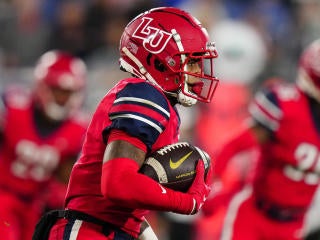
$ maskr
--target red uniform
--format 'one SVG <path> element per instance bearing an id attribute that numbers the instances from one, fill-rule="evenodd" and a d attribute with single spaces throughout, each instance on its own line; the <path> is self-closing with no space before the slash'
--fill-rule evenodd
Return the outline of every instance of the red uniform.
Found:
<path id="1" fill-rule="evenodd" d="M 225 221 L 225 225 L 222 239 L 256 240 L 269 239 L 279 240 L 300 239 L 304 215 L 312 199 L 319 182 L 319 153 L 320 149 L 319 124 L 319 115 L 316 115 L 314 99 L 309 98 L 293 85 L 274 85 L 271 90 L 258 93 L 249 109 L 254 119 L 272 132 L 271 139 L 261 147 L 261 161 L 258 166 L 253 184 L 235 196 L 230 205 Z"/>
<path id="2" fill-rule="evenodd" d="M 66 208 L 83 212 L 116 226 L 130 235 L 137 236 L 139 232 L 141 223 L 147 211 L 140 209 L 136 209 L 126 208 L 119 203 L 113 202 L 102 195 L 101 190 L 101 176 L 103 156 L 109 132 L 113 129 L 123 130 L 130 135 L 139 139 L 146 144 L 148 151 L 153 151 L 166 145 L 174 143 L 178 141 L 178 130 L 180 122 L 178 114 L 176 110 L 170 103 L 161 90 L 141 79 L 130 78 L 121 81 L 104 97 L 98 106 L 89 126 L 80 158 L 75 165 L 72 171 L 66 199 Z M 56 239 L 53 233 L 57 232 L 56 229 L 66 224 L 66 220 L 62 219 L 58 225 L 54 226 L 51 232 L 50 239 Z M 88 237 L 84 228 L 79 228 L 79 239 Z"/>
<path id="3" fill-rule="evenodd" d="M 0 148 L 0 235 L 2 239 L 10 240 L 12 239 L 27 240 L 31 239 L 35 224 L 43 210 L 43 206 L 40 201 L 44 194 L 55 171 L 60 164 L 71 157 L 77 156 L 80 150 L 86 127 L 86 121 L 81 121 L 80 116 L 68 120 L 57 126 L 54 130 L 47 134 L 43 132 L 44 128 L 39 126 L 40 125 L 34 105 L 33 98 L 30 94 L 22 90 L 16 91 L 9 91 L 5 96 L 4 101 L 5 110 L 2 116 L 2 140 Z"/>

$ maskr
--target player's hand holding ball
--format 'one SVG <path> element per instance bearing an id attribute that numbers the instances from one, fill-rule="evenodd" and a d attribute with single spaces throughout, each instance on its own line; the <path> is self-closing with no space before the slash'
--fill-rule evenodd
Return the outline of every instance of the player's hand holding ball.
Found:
<path id="1" fill-rule="evenodd" d="M 164 147 L 150 154 L 145 161 L 139 171 L 155 180 L 165 187 L 191 195 L 193 199 L 193 208 L 190 214 L 194 214 L 200 210 L 210 191 L 209 182 L 211 179 L 211 161 L 209 155 L 204 151 L 186 142 L 179 142 Z"/>
<path id="2" fill-rule="evenodd" d="M 197 164 L 195 178 L 192 184 L 187 193 L 191 195 L 193 195 L 192 196 L 194 200 L 194 207 L 190 214 L 194 214 L 198 212 L 201 208 L 206 200 L 206 199 L 209 194 L 211 189 L 210 186 L 210 181 L 212 177 L 212 169 L 209 165 L 206 176 L 205 175 L 205 168 L 204 163 L 202 159 L 200 159 Z"/>

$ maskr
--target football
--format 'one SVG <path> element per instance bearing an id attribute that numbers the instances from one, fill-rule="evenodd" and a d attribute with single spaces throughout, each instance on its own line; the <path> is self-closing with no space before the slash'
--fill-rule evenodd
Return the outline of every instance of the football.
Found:
<path id="1" fill-rule="evenodd" d="M 193 181 L 195 176 L 195 171 L 197 163 L 199 159 L 203 159 L 205 167 L 205 173 L 206 175 L 210 166 L 210 158 L 208 154 L 204 151 L 197 147 L 190 144 L 186 142 L 179 142 L 174 144 L 168 145 L 150 154 L 146 159 L 139 171 L 155 180 L 164 186 L 174 190 L 183 192 L 187 192 Z"/>

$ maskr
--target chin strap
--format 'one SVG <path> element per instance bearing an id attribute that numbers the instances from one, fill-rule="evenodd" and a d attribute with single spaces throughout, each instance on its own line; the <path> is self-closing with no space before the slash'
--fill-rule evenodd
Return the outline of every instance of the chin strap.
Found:
<path id="1" fill-rule="evenodd" d="M 125 47 L 123 47 L 122 50 L 139 68 L 138 70 L 134 68 L 129 64 L 121 58 L 120 61 L 120 65 L 127 71 L 143 79 L 149 80 L 151 82 L 155 85 L 162 89 L 161 87 L 155 80 L 147 71 L 140 61 Z"/>
<path id="2" fill-rule="evenodd" d="M 188 76 L 187 74 L 183 74 L 184 78 L 183 85 L 183 92 L 180 88 L 177 97 L 179 103 L 184 106 L 187 107 L 189 107 L 197 103 L 197 99 L 194 98 L 186 95 L 184 92 L 187 92 L 191 94 L 188 89 Z M 184 52 L 184 48 L 182 44 L 180 35 L 179 35 L 175 29 L 173 29 L 171 30 L 173 38 L 175 41 L 180 52 Z M 181 54 L 181 63 L 183 63 L 186 61 L 186 57 L 185 54 Z M 184 72 L 187 72 L 187 66 L 185 63 L 184 68 Z"/>
<path id="3" fill-rule="evenodd" d="M 196 104 L 197 103 L 197 99 L 190 97 L 186 95 L 185 95 L 180 89 L 177 97 L 178 101 L 181 105 L 182 105 L 186 107 L 190 107 Z"/>

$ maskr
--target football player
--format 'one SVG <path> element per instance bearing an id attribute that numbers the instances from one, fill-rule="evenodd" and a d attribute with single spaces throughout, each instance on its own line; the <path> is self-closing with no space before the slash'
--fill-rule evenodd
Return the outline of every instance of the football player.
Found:
<path id="1" fill-rule="evenodd" d="M 319 184 L 320 174 L 320 124 L 320 39 L 310 44 L 301 55 L 295 84 L 278 81 L 267 85 L 258 92 L 249 108 L 253 120 L 252 126 L 226 145 L 219 156 L 221 161 L 226 161 L 237 153 L 249 147 L 258 146 L 260 150 L 260 156 L 255 171 L 253 181 L 247 184 L 242 191 L 235 195 L 231 201 L 225 218 L 223 231 L 221 239 L 226 240 L 260 240 L 264 239 L 293 240 L 303 239 L 303 229 L 304 217 Z"/>
<path id="2" fill-rule="evenodd" d="M 50 212 L 38 225 L 34 239 L 46 239 L 43 234 L 49 231 L 49 239 L 116 239 L 158 239 L 144 220 L 149 210 L 170 211 L 187 215 L 197 213 L 203 204 L 209 192 L 208 178 L 204 179 L 204 170 L 203 161 L 198 161 L 196 178 L 188 191 L 184 193 L 165 188 L 152 179 L 137 172 L 148 154 L 166 145 L 178 142 L 180 119 L 175 105 L 192 106 L 198 101 L 210 102 L 218 82 L 213 73 L 213 61 L 217 56 L 215 45 L 209 41 L 207 32 L 198 21 L 188 13 L 176 8 L 164 7 L 149 10 L 136 17 L 126 26 L 120 41 L 120 68 L 133 76 L 118 82 L 99 103 L 88 128 L 81 155 L 72 170 L 66 198 L 64 211 Z M 50 231 L 50 225 L 56 220 Z"/>
<path id="3" fill-rule="evenodd" d="M 30 90 L 18 86 L 8 87 L 1 98 L 0 129 L 1 136 L 0 151 L 0 233 L 1 239 L 14 240 L 30 240 L 37 222 L 43 212 L 45 202 L 49 201 L 46 197 L 51 196 L 56 204 L 62 207 L 68 179 L 72 166 L 80 152 L 85 132 L 88 122 L 82 112 L 81 107 L 84 96 L 86 77 L 86 69 L 83 61 L 64 52 L 58 51 L 51 51 L 44 54 L 40 59 L 35 68 L 35 74 L 34 89 Z M 52 194 L 51 190 L 53 185 L 57 188 L 60 196 Z M 54 205 L 49 207 L 58 207 Z"/>

